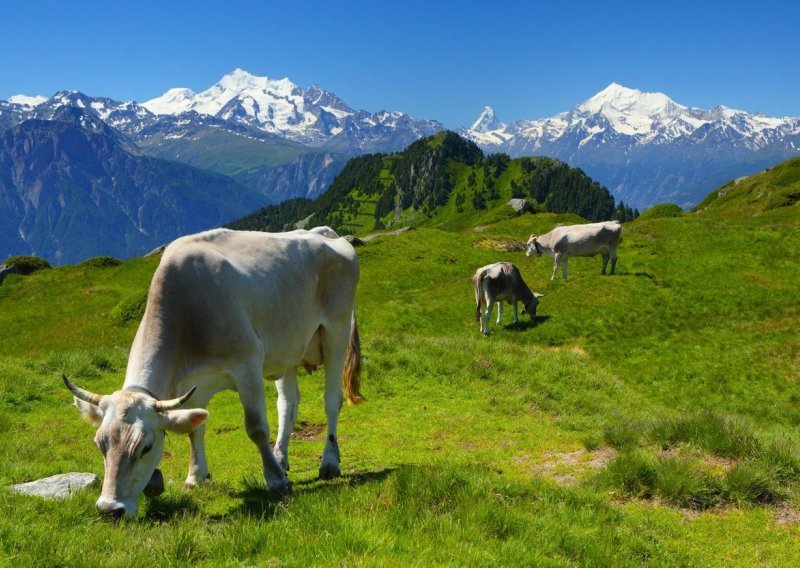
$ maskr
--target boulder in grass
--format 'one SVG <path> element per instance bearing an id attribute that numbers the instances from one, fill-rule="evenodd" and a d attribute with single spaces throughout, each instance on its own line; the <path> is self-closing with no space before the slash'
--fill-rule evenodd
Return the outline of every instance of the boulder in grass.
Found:
<path id="1" fill-rule="evenodd" d="M 525 199 L 519 198 L 511 198 L 507 203 L 508 206 L 512 207 L 517 214 L 521 214 L 535 211 L 535 209 L 529 201 Z"/>
<path id="2" fill-rule="evenodd" d="M 91 485 L 97 483 L 98 479 L 97 475 L 90 473 L 71 472 L 71 473 L 60 474 L 34 481 L 10 486 L 12 492 L 54 499 L 64 499 L 77 492 Z"/>

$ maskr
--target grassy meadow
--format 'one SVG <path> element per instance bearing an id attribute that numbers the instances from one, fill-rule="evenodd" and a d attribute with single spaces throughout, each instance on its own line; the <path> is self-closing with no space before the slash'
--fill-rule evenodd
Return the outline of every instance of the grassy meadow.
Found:
<path id="1" fill-rule="evenodd" d="M 315 479 L 325 437 L 321 372 L 299 379 L 303 400 L 289 455 L 294 493 L 277 499 L 263 491 L 258 453 L 244 431 L 241 407 L 234 393 L 221 393 L 209 404 L 207 451 L 213 481 L 192 492 L 182 489 L 188 465 L 188 442 L 180 436 L 168 436 L 161 466 L 168 489 L 160 498 L 141 501 L 138 518 L 118 523 L 99 518 L 96 511 L 97 486 L 60 503 L 11 494 L 6 486 L 68 471 L 103 473 L 101 456 L 92 443 L 93 427 L 81 421 L 58 374 L 63 371 L 81 386 L 104 394 L 120 387 L 142 297 L 157 260 L 140 258 L 117 266 L 84 264 L 7 277 L 0 293 L 0 566 L 275 565 L 791 566 L 800 564 L 800 340 L 800 210 L 792 206 L 755 211 L 744 208 L 710 208 L 700 213 L 656 212 L 626 225 L 615 276 L 599 277 L 601 258 L 570 260 L 568 281 L 549 281 L 553 261 L 495 248 L 575 219 L 542 212 L 449 231 L 426 227 L 377 238 L 358 248 L 362 271 L 357 301 L 364 362 L 364 405 L 343 407 L 339 425 L 343 477 L 327 483 Z M 500 260 L 516 262 L 531 288 L 543 294 L 537 319 L 510 325 L 511 309 L 487 339 L 479 333 L 470 276 L 478 266 Z M 277 430 L 274 387 L 266 384 L 272 436 Z"/>

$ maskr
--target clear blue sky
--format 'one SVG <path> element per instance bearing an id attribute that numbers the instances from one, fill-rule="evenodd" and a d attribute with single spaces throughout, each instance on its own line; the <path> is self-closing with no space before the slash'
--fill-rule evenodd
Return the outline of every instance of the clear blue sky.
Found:
<path id="1" fill-rule="evenodd" d="M 203 91 L 236 67 L 275 78 L 287 77 L 304 88 L 315 83 L 337 94 L 352 107 L 368 110 L 402 110 L 420 118 L 436 118 L 449 127 L 470 124 L 487 104 L 505 121 L 548 116 L 568 109 L 613 82 L 646 91 L 662 91 L 681 104 L 709 108 L 718 104 L 778 116 L 800 116 L 800 1 L 777 2 L 467 2 L 235 2 L 94 2 L 74 0 L 67 2 L 5 2 L 0 23 L 0 100 L 19 93 L 50 95 L 60 89 L 76 89 L 91 95 L 143 102 L 174 86 Z"/>

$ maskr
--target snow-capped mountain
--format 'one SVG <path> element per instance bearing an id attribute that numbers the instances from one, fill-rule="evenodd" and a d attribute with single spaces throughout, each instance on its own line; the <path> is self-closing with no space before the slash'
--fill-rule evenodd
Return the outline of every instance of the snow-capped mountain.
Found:
<path id="1" fill-rule="evenodd" d="M 644 92 L 613 83 L 605 89 L 566 112 L 538 120 L 520 120 L 507 125 L 498 122 L 488 107 L 472 127 L 460 132 L 490 152 L 506 152 L 513 156 L 544 155 L 555 157 L 582 168 L 591 176 L 609 187 L 618 199 L 640 208 L 669 199 L 685 206 L 693 205 L 714 188 L 735 177 L 752 173 L 791 156 L 800 154 L 800 118 L 775 118 L 719 106 L 709 110 L 687 107 L 672 100 L 664 94 Z"/>
<path id="2" fill-rule="evenodd" d="M 286 78 L 280 80 L 255 76 L 241 69 L 236 69 L 207 90 L 197 93 L 185 88 L 172 88 L 157 98 L 144 102 L 142 106 L 156 115 L 181 115 L 190 111 L 249 126 L 267 133 L 315 147 L 331 147 L 351 152 L 398 150 L 404 147 L 390 140 L 394 138 L 404 144 L 421 136 L 429 135 L 445 128 L 436 121 L 418 120 L 403 113 L 381 111 L 374 113 L 353 110 L 336 95 L 314 85 L 305 90 Z"/>
<path id="3" fill-rule="evenodd" d="M 493 110 L 490 106 L 486 106 L 478 118 L 472 125 L 469 130 L 473 131 L 483 133 L 504 129 L 506 125 L 500 122 L 495 115 Z"/>

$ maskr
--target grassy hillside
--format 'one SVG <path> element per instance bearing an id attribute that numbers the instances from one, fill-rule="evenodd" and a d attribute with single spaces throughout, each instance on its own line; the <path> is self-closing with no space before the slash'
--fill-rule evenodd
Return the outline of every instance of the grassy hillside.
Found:
<path id="1" fill-rule="evenodd" d="M 784 207 L 800 208 L 800 157 L 787 161 L 752 176 L 733 180 L 710 194 L 694 208 L 694 211 L 706 211 L 710 214 L 740 216 L 745 213 L 754 215 Z"/>
<path id="2" fill-rule="evenodd" d="M 309 225 L 329 225 L 341 232 L 359 235 L 382 229 L 409 226 L 425 226 L 458 229 L 513 216 L 513 212 L 506 204 L 511 197 L 527 199 L 534 209 L 560 213 L 573 213 L 592 220 L 631 219 L 637 214 L 622 203 L 616 205 L 608 191 L 576 168 L 572 168 L 560 161 L 544 157 L 511 159 L 503 154 L 485 156 L 476 145 L 451 132 L 445 131 L 417 141 L 401 152 L 390 154 L 372 154 L 351 159 L 323 195 L 314 201 L 302 200 L 267 207 L 230 224 L 230 228 L 256 230 L 283 230 L 310 216 Z"/>
<path id="3" fill-rule="evenodd" d="M 343 478 L 330 482 L 316 481 L 324 420 L 321 373 L 300 379 L 303 400 L 290 455 L 294 494 L 278 500 L 260 490 L 260 459 L 243 429 L 242 409 L 234 394 L 222 393 L 211 402 L 207 445 L 213 482 L 191 494 L 181 490 L 189 458 L 185 439 L 170 435 L 161 467 L 168 485 L 164 496 L 141 503 L 139 518 L 117 524 L 96 518 L 97 487 L 60 504 L 12 495 L 5 486 L 69 470 L 102 473 L 102 458 L 92 444 L 93 428 L 80 421 L 58 376 L 61 370 L 88 389 L 107 393 L 121 386 L 128 349 L 135 330 L 135 313 L 157 261 L 143 258 L 116 266 L 85 264 L 8 277 L 0 288 L 0 545 L 0 565 L 241 565 L 564 565 L 787 566 L 800 564 L 800 450 L 800 359 L 798 285 L 800 278 L 800 216 L 796 207 L 780 207 L 754 217 L 710 214 L 656 215 L 626 224 L 616 277 L 599 277 L 600 259 L 572 259 L 569 281 L 550 282 L 551 261 L 493 249 L 576 218 L 545 212 L 486 223 L 477 214 L 463 221 L 453 213 L 449 225 L 476 223 L 482 226 L 445 231 L 432 225 L 376 239 L 357 249 L 363 270 L 357 302 L 365 365 L 365 405 L 343 408 L 340 425 Z M 538 320 L 495 326 L 489 339 L 480 336 L 469 279 L 476 266 L 503 259 L 515 262 L 533 289 L 543 293 Z M 274 390 L 267 384 L 269 418 L 275 433 Z"/>
<path id="4" fill-rule="evenodd" d="M 141 145 L 145 152 L 155 157 L 180 162 L 235 178 L 287 163 L 299 156 L 309 152 L 307 148 L 281 139 L 257 139 L 244 135 L 235 134 L 219 128 L 200 128 L 190 136 L 175 138 L 164 138 L 157 136 L 144 140 Z"/>

